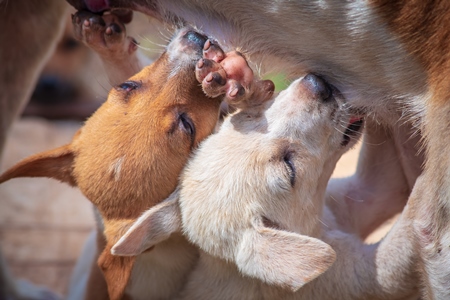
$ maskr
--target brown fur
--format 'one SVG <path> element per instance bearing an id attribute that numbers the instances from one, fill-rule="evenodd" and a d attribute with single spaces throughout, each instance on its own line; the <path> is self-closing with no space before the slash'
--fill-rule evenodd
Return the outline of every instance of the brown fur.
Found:
<path id="1" fill-rule="evenodd" d="M 403 42 L 406 48 L 417 57 L 427 74 L 429 92 L 432 96 L 428 101 L 423 121 L 423 135 L 427 145 L 426 150 L 427 157 L 422 185 L 417 186 L 417 190 L 410 199 L 410 216 L 417 221 L 418 225 L 415 232 L 418 249 L 423 249 L 420 253 L 419 267 L 422 272 L 422 280 L 426 297 L 430 299 L 440 299 L 450 292 L 438 283 L 450 279 L 446 261 L 450 254 L 448 247 L 442 247 L 441 244 L 448 244 L 447 235 L 450 229 L 448 225 L 450 204 L 450 178 L 449 174 L 450 162 L 448 155 L 442 155 L 448 151 L 450 120 L 450 90 L 448 80 L 450 76 L 450 3 L 444 0 L 439 1 L 372 1 L 391 29 Z M 434 245 L 430 250 L 429 245 Z"/>
<path id="2" fill-rule="evenodd" d="M 28 176 L 42 176 L 51 177 L 78 187 L 94 204 L 103 218 L 106 246 L 101 248 L 98 262 L 106 279 L 109 293 L 111 299 L 122 299 L 135 259 L 112 256 L 110 252 L 111 247 L 128 228 L 130 223 L 143 211 L 167 197 L 177 184 L 178 176 L 192 149 L 214 129 L 218 116 L 219 100 L 209 98 L 204 94 L 193 73 L 193 67 L 183 67 L 174 75 L 170 73 L 177 63 L 169 60 L 169 55 L 166 51 L 159 60 L 130 79 L 139 85 L 136 89 L 128 92 L 119 86 L 112 90 L 106 103 L 87 121 L 85 125 L 75 136 L 71 144 L 30 157 L 4 173 L 0 178 L 0 183 L 15 177 Z M 191 138 L 179 128 L 178 114 L 183 112 L 189 115 L 195 125 L 195 135 Z"/>

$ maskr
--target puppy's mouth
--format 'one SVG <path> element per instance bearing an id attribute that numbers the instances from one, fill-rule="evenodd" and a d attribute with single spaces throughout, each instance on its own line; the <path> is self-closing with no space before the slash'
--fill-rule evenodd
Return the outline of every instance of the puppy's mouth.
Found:
<path id="1" fill-rule="evenodd" d="M 363 126 L 364 122 L 364 118 L 361 116 L 354 116 L 350 118 L 349 123 L 346 128 L 344 132 L 343 139 L 341 143 L 341 146 L 345 147 L 346 146 L 354 139 L 358 138 L 361 133 Z"/>

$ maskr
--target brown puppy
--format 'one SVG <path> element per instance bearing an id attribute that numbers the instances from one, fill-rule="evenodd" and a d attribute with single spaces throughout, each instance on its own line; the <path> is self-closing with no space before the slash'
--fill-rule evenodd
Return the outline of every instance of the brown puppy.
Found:
<path id="1" fill-rule="evenodd" d="M 367 120 L 365 143 L 356 176 L 329 186 L 329 201 L 332 210 L 342 213 L 342 209 L 350 209 L 341 226 L 346 229 L 357 228 L 360 235 L 365 236 L 382 221 L 400 211 L 409 196 L 408 217 L 415 220 L 412 230 L 420 256 L 419 263 L 425 288 L 423 292 L 431 298 L 450 299 L 450 288 L 448 284 L 450 252 L 448 233 L 450 229 L 450 158 L 445 154 L 450 143 L 450 91 L 449 87 L 450 69 L 450 3 L 446 0 L 408 1 L 404 0 L 338 1 L 263 1 L 258 2 L 230 0 L 226 1 L 124 0 L 94 1 L 88 0 L 68 0 L 77 7 L 101 12 L 114 7 L 135 9 L 168 21 L 184 21 L 198 26 L 223 43 L 240 47 L 254 58 L 260 58 L 278 69 L 300 76 L 306 71 L 320 74 L 341 90 L 351 106 L 368 111 L 372 117 Z M 423 176 L 416 186 L 416 180 L 423 170 Z"/>
<path id="2" fill-rule="evenodd" d="M 98 253 L 98 263 L 105 279 L 110 299 L 121 299 L 126 295 L 133 299 L 168 298 L 181 287 L 185 275 L 191 268 L 197 256 L 196 251 L 181 235 L 175 235 L 166 242 L 137 257 L 117 257 L 111 255 L 110 249 L 143 211 L 165 199 L 175 189 L 179 173 L 197 144 L 212 132 L 218 119 L 218 111 L 222 93 L 230 101 L 239 101 L 248 97 L 259 83 L 253 81 L 253 72 L 248 67 L 243 57 L 234 53 L 226 54 L 210 40 L 189 28 L 184 28 L 179 31 L 168 46 L 166 52 L 153 64 L 112 90 L 107 100 L 76 135 L 70 144 L 28 158 L 13 167 L 0 177 L 0 183 L 15 177 L 31 176 L 44 176 L 54 178 L 78 187 L 95 206 L 99 216 Z M 86 298 L 91 299 L 109 298 L 97 267 L 93 266 L 89 280 Z M 273 91 L 273 85 L 269 85 L 267 96 Z M 203 90 L 207 91 L 209 96 L 204 95 Z"/>

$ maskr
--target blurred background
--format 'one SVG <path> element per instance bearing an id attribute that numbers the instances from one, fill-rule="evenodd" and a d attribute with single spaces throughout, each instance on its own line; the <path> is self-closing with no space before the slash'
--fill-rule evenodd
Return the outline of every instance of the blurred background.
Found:
<path id="1" fill-rule="evenodd" d="M 12 274 L 18 278 L 26 279 L 36 284 L 47 286 L 62 295 L 66 294 L 72 270 L 86 238 L 94 227 L 92 208 L 90 202 L 76 189 L 50 179 L 38 178 L 34 179 L 20 178 L 0 185 L 0 244 Z M 104 102 L 111 87 L 99 58 L 89 49 L 73 38 L 70 14 L 68 14 L 66 30 L 52 57 L 43 71 L 28 105 L 25 109 L 22 118 L 16 121 L 9 135 L 1 162 L 0 171 L 4 171 L 23 158 L 35 153 L 57 147 L 69 142 L 74 134 L 88 117 Z M 163 46 L 171 35 L 170 30 L 143 15 L 135 13 L 133 22 L 127 26 L 128 35 L 133 36 L 140 44 L 140 50 L 151 58 L 156 58 L 163 51 Z M 342 158 L 333 176 L 342 177 L 353 174 L 359 150 L 358 146 Z M 282 89 L 288 84 L 282 75 L 272 75 L 278 90 Z"/>

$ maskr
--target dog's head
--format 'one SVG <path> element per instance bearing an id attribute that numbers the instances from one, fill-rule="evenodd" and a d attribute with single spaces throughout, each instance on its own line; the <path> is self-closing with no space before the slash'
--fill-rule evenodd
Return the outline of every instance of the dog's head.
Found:
<path id="1" fill-rule="evenodd" d="M 103 219 L 106 247 L 99 260 L 100 267 L 104 270 L 110 289 L 110 296 L 114 299 L 119 298 L 126 284 L 135 258 L 127 258 L 111 257 L 110 248 L 142 212 L 164 200 L 175 189 L 179 175 L 191 152 L 215 128 L 221 99 L 207 97 L 195 77 L 195 65 L 202 56 L 202 50 L 207 38 L 187 27 L 177 33 L 163 54 L 157 61 L 126 81 L 113 88 L 107 100 L 94 114 L 79 131 L 68 145 L 29 157 L 5 172 L 0 178 L 0 183 L 16 177 L 47 177 L 54 178 L 80 188 L 83 193 L 96 207 Z"/>
<path id="2" fill-rule="evenodd" d="M 323 198 L 327 182 L 338 159 L 355 141 L 362 127 L 362 118 L 346 109 L 345 101 L 337 90 L 315 75 L 310 74 L 296 81 L 273 101 L 262 104 L 258 113 L 253 107 L 250 113 L 245 109 L 237 112 L 226 120 L 217 134 L 210 136 L 199 148 L 184 170 L 180 187 L 169 199 L 145 213 L 113 248 L 114 253 L 129 255 L 139 252 L 169 236 L 172 231 L 182 230 L 191 241 L 209 254 L 234 262 L 243 274 L 260 279 L 268 283 L 290 288 L 295 291 L 327 270 L 335 261 L 335 253 L 331 247 L 317 238 L 321 229 L 320 220 L 324 203 Z"/>

